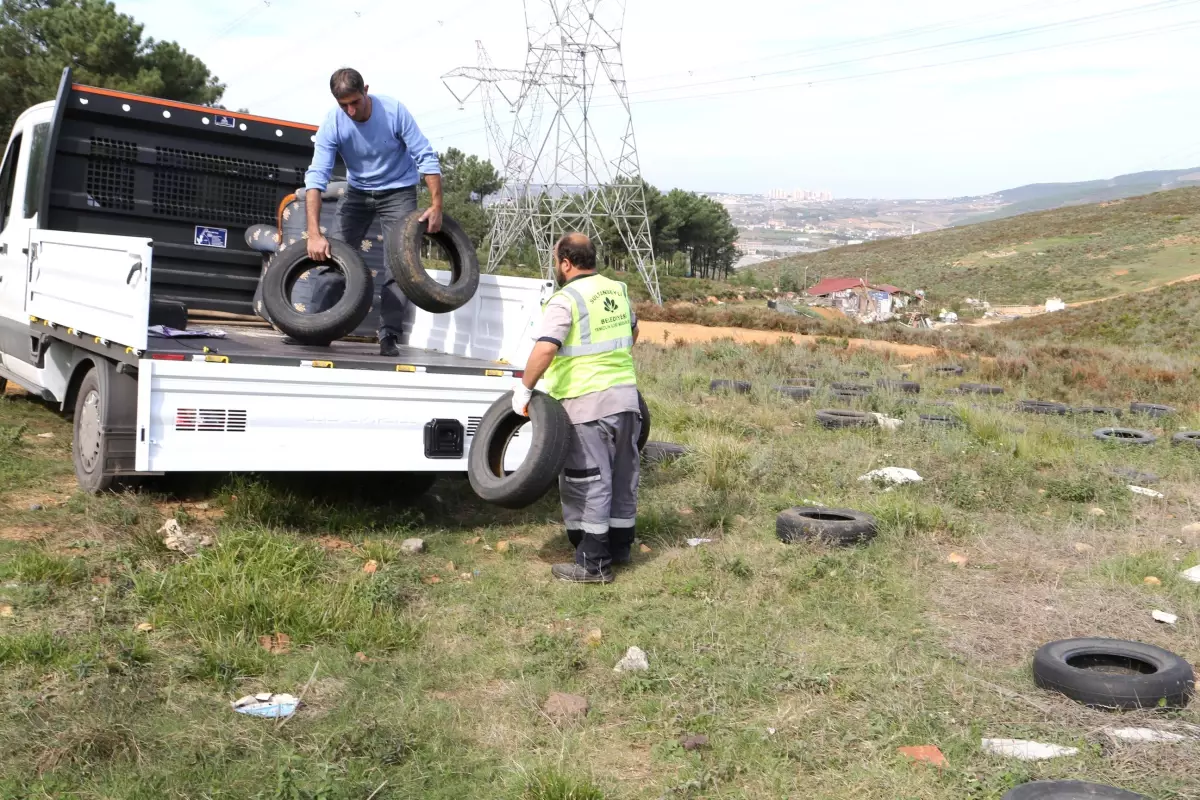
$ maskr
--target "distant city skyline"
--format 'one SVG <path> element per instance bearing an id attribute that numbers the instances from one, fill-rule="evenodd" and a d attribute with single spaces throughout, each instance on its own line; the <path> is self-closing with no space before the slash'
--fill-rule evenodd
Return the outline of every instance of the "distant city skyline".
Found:
<path id="1" fill-rule="evenodd" d="M 1147 170 L 1200 165 L 1200 112 L 1194 81 L 1200 14 L 1190 3 L 1130 0 L 998 0 L 985 6 L 944 0 L 897 4 L 882 0 L 744 1 L 733 14 L 715 0 L 630 0 L 621 42 L 644 178 L 660 188 L 750 193 L 781 186 L 818 186 L 841 198 L 939 198 L 982 195 L 1030 183 L 1079 181 Z M 406 4 L 349 0 L 334 11 L 322 0 L 175 0 L 116 0 L 116 7 L 145 25 L 145 36 L 173 40 L 202 59 L 228 87 L 224 106 L 316 123 L 334 106 L 326 88 L 331 70 L 347 64 L 361 70 L 373 90 L 405 102 L 434 146 L 443 151 L 452 146 L 503 163 L 500 153 L 489 153 L 480 106 L 472 101 L 461 112 L 439 79 L 443 73 L 476 60 L 475 39 L 482 40 L 497 66 L 522 68 L 526 58 L 521 0 L 450 0 L 415 14 Z M 593 112 L 599 124 L 613 102 L 598 95 Z M 317 31 L 321 47 L 308 46 Z"/>

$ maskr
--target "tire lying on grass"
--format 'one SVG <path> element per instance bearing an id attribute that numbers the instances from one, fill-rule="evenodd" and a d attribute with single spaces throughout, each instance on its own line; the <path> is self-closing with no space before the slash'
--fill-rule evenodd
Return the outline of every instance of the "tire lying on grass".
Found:
<path id="1" fill-rule="evenodd" d="M 1137 414 L 1144 414 L 1151 417 L 1161 417 L 1170 415 L 1176 413 L 1176 409 L 1172 406 L 1160 404 L 1135 402 L 1130 404 L 1130 413 Z"/>
<path id="2" fill-rule="evenodd" d="M 1065 415 L 1070 411 L 1069 407 L 1064 404 L 1055 402 L 1035 400 L 1021 400 L 1016 403 L 1017 410 L 1027 413 L 1043 414 L 1050 415 Z"/>
<path id="3" fill-rule="evenodd" d="M 652 464 L 664 464 L 678 459 L 688 454 L 690 450 L 685 446 L 670 442 L 648 441 L 641 450 L 642 459 L 646 462 Z"/>
<path id="4" fill-rule="evenodd" d="M 715 379 L 710 382 L 710 393 L 726 392 L 730 392 L 738 394 L 749 394 L 751 390 L 751 383 L 747 381 L 735 380 Z"/>
<path id="5" fill-rule="evenodd" d="M 988 395 L 1000 395 L 1004 393 L 1004 388 L 999 386 L 975 383 L 963 383 L 958 387 L 958 391 L 962 393 Z"/>
<path id="6" fill-rule="evenodd" d="M 528 419 L 517 414 L 511 409 L 512 391 L 498 398 L 484 415 L 472 440 L 468 454 L 468 479 L 472 488 L 481 499 L 505 508 L 520 509 L 535 503 L 556 484 L 565 464 L 571 437 L 571 424 L 565 411 L 558 401 L 539 391 L 534 392 L 528 407 Z M 527 456 L 517 470 L 508 474 L 504 468 L 505 453 L 514 436 L 520 430 L 532 439 Z"/>
<path id="7" fill-rule="evenodd" d="M 399 288 L 407 298 L 419 307 L 432 313 L 446 313 L 462 307 L 474 297 L 480 280 L 480 270 L 474 245 L 457 221 L 445 214 L 439 233 L 429 234 L 427 223 L 420 220 L 422 211 L 414 211 L 392 230 L 388 251 L 388 265 Z M 440 245 L 450 258 L 452 279 L 449 285 L 441 284 L 427 273 L 421 259 L 421 253 L 426 237 Z"/>
<path id="8" fill-rule="evenodd" d="M 1192 666 L 1176 654 L 1155 646 L 1138 642 L 1098 638 L 1082 638 L 1050 642 L 1037 650 L 1033 658 L 1033 673 L 1036 684 L 1041 688 L 1061 693 L 1085 705 L 1104 709 L 1181 708 L 1186 706 L 1194 688 L 1195 678 Z"/>
<path id="9" fill-rule="evenodd" d="M 1175 434 L 1172 438 L 1172 444 L 1176 446 L 1188 446 L 1200 448 L 1200 431 L 1188 431 Z"/>
<path id="10" fill-rule="evenodd" d="M 1122 409 L 1109 407 L 1093 406 L 1083 406 L 1074 408 L 1070 411 L 1074 414 L 1082 415 L 1111 416 L 1118 419 L 1124 415 Z"/>
<path id="11" fill-rule="evenodd" d="M 1137 445 L 1150 445 L 1157 441 L 1157 437 L 1153 434 L 1148 432 L 1134 429 L 1118 428 L 1104 428 L 1093 431 L 1093 436 L 1102 442 Z"/>
<path id="12" fill-rule="evenodd" d="M 329 239 L 331 261 L 317 262 L 309 258 L 305 247 L 298 245 L 276 254 L 271 260 L 262 278 L 262 298 L 267 318 L 280 330 L 302 344 L 324 345 L 351 334 L 363 321 L 371 308 L 374 282 L 365 264 L 355 249 L 340 240 Z M 345 284 L 341 297 L 329 309 L 314 313 L 303 313 L 294 306 L 291 300 L 293 287 L 302 274 L 317 267 L 331 267 L 343 273 Z"/>
<path id="13" fill-rule="evenodd" d="M 868 413 L 843 409 L 826 409 L 816 411 L 816 418 L 819 424 L 830 429 L 852 427 L 862 427 L 875 425 L 877 420 Z"/>
<path id="14" fill-rule="evenodd" d="M 641 427 L 637 443 L 639 453 L 643 450 L 648 440 L 651 429 L 651 416 L 647 405 L 640 391 L 638 391 L 638 399 L 639 411 L 641 418 Z"/>
<path id="15" fill-rule="evenodd" d="M 947 365 L 941 365 L 933 367 L 933 372 L 943 374 L 962 375 L 964 372 L 964 368 L 960 365 L 949 364 Z"/>
<path id="16" fill-rule="evenodd" d="M 796 400 L 808 400 L 813 394 L 816 388 L 805 386 L 798 386 L 786 385 L 774 387 L 776 392 L 786 397 Z"/>
<path id="17" fill-rule="evenodd" d="M 1061 781 L 1039 781 L 1023 784 L 1012 789 L 1003 796 L 1002 800 L 1150 800 L 1145 796 L 1111 786 L 1070 780 Z"/>
<path id="18" fill-rule="evenodd" d="M 877 532 L 876 520 L 869 515 L 854 510 L 820 507 L 795 507 L 780 512 L 777 516 L 776 530 L 778 538 L 785 543 L 801 541 L 815 541 L 836 546 L 849 546 L 864 543 L 874 538 Z"/>
<path id="19" fill-rule="evenodd" d="M 920 423 L 925 425 L 955 427 L 962 425 L 958 417 L 946 414 L 919 414 Z"/>
<path id="20" fill-rule="evenodd" d="M 1114 476 L 1119 477 L 1131 483 L 1142 486 L 1147 486 L 1158 482 L 1160 479 L 1158 475 L 1154 473 L 1142 471 L 1129 467 L 1116 467 L 1110 471 Z"/>
<path id="21" fill-rule="evenodd" d="M 878 387 L 888 390 L 911 394 L 916 394 L 921 392 L 921 385 L 915 381 L 901 380 L 896 381 L 892 380 L 881 379 L 877 381 Z"/>

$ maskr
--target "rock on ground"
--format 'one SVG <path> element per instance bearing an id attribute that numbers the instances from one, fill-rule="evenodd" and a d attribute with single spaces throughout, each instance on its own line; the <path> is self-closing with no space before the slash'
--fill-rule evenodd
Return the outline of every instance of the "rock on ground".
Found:
<path id="1" fill-rule="evenodd" d="M 543 705 L 543 712 L 556 723 L 571 722 L 582 720 L 588 712 L 590 707 L 587 699 L 580 696 L 557 692 L 552 692 Z"/>
<path id="2" fill-rule="evenodd" d="M 425 549 L 425 544 L 423 540 L 418 538 L 406 539 L 400 546 L 400 550 L 407 554 L 417 554 L 422 553 Z"/>
<path id="3" fill-rule="evenodd" d="M 649 664 L 647 654 L 637 646 L 632 646 L 627 651 L 624 657 L 618 662 L 614 668 L 614 672 L 618 673 L 636 671 L 644 671 L 649 669 Z"/>

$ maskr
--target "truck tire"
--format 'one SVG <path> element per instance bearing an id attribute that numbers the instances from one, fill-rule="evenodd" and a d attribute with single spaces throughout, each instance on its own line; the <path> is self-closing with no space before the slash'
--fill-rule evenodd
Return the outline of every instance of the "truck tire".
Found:
<path id="1" fill-rule="evenodd" d="M 414 211 L 408 215 L 402 223 L 393 229 L 388 249 L 388 265 L 397 284 L 403 294 L 417 306 L 430 313 L 447 313 L 462 307 L 475 296 L 480 280 L 480 269 L 474 245 L 459 223 L 448 215 L 444 215 L 441 230 L 433 235 L 427 232 L 427 223 L 420 220 L 422 211 Z M 451 260 L 452 282 L 448 285 L 440 284 L 427 273 L 421 259 L 421 251 L 426 237 L 441 245 Z"/>
<path id="2" fill-rule="evenodd" d="M 853 410 L 837 409 L 824 409 L 816 411 L 816 419 L 823 427 L 831 429 L 839 428 L 871 426 L 876 424 L 876 420 L 870 414 Z"/>
<path id="3" fill-rule="evenodd" d="M 785 385 L 775 387 L 775 391 L 781 395 L 794 400 L 805 400 L 810 399 L 816 389 L 808 386 Z"/>
<path id="4" fill-rule="evenodd" d="M 691 451 L 685 446 L 669 442 L 649 441 L 641 451 L 643 460 L 650 464 L 658 464 L 667 463 L 687 455 Z"/>
<path id="5" fill-rule="evenodd" d="M 1176 409 L 1172 406 L 1161 404 L 1135 402 L 1130 404 L 1130 413 L 1137 414 L 1144 414 L 1156 418 L 1167 416 L 1176 413 Z"/>
<path id="6" fill-rule="evenodd" d="M 303 244 L 299 243 L 275 255 L 262 278 L 262 296 L 267 319 L 281 331 L 302 344 L 325 345 L 351 334 L 360 324 L 370 311 L 374 286 L 373 279 L 358 253 L 352 246 L 335 239 L 328 239 L 332 257 L 331 262 L 316 262 L 310 259 Z M 345 284 L 341 297 L 329 309 L 313 313 L 301 313 L 290 300 L 293 286 L 303 273 L 319 266 L 331 266 L 343 273 Z"/>
<path id="7" fill-rule="evenodd" d="M 710 382 L 710 393 L 729 392 L 740 394 L 750 394 L 752 386 L 750 382 L 746 381 L 736 380 L 715 379 Z"/>
<path id="8" fill-rule="evenodd" d="M 1093 432 L 1093 436 L 1098 440 L 1109 443 L 1140 445 L 1151 445 L 1158 439 L 1154 434 L 1140 430 L 1120 428 L 1102 428 Z"/>
<path id="9" fill-rule="evenodd" d="M 951 364 L 941 365 L 933 367 L 933 371 L 940 374 L 959 375 L 964 374 L 964 369 L 961 365 Z"/>
<path id="10" fill-rule="evenodd" d="M 72 456 L 77 482 L 81 490 L 94 494 L 111 490 L 121 473 L 132 473 L 135 447 L 133 415 L 136 411 L 137 382 L 127 376 L 117 374 L 111 364 L 103 362 L 87 370 L 76 391 L 73 418 L 73 435 Z"/>
<path id="11" fill-rule="evenodd" d="M 508 391 L 496 400 L 484 415 L 472 440 L 468 454 L 468 479 L 472 488 L 481 499 L 505 508 L 520 509 L 535 503 L 556 484 L 565 464 L 572 435 L 571 423 L 561 404 L 545 393 L 535 390 L 528 406 L 529 419 L 512 411 L 512 392 Z M 527 423 L 532 439 L 527 457 L 516 471 L 506 474 L 503 466 L 505 452 L 514 435 Z"/>
<path id="12" fill-rule="evenodd" d="M 893 380 L 881 379 L 876 382 L 879 387 L 887 390 L 910 394 L 918 394 L 921 390 L 920 384 L 914 381 L 906 380 Z"/>
<path id="13" fill-rule="evenodd" d="M 1071 780 L 1039 781 L 1023 784 L 1012 789 L 1003 796 L 1002 800 L 1150 800 L 1146 796 L 1110 786 Z"/>
<path id="14" fill-rule="evenodd" d="M 958 388 L 959 392 L 965 394 L 969 393 L 987 395 L 1000 395 L 1004 393 L 1004 388 L 999 386 L 975 383 L 962 383 Z"/>
<path id="15" fill-rule="evenodd" d="M 1029 413 L 1049 415 L 1066 415 L 1071 410 L 1068 406 L 1057 402 L 1034 400 L 1022 400 L 1017 402 L 1016 406 L 1018 411 Z"/>
<path id="16" fill-rule="evenodd" d="M 1078 638 L 1051 642 L 1040 647 L 1034 654 L 1032 667 L 1035 683 L 1041 688 L 1061 693 L 1087 706 L 1110 709 L 1181 708 L 1186 706 L 1194 688 L 1195 676 L 1191 665 L 1174 653 L 1146 643 L 1102 638 Z"/>
<path id="17" fill-rule="evenodd" d="M 864 513 L 848 509 L 839 509 L 813 506 L 786 509 L 777 515 L 776 532 L 779 539 L 786 543 L 801 541 L 817 541 L 834 546 L 850 546 L 866 542 L 875 537 L 877 530 L 876 519 Z"/>
<path id="18" fill-rule="evenodd" d="M 648 440 L 651 430 L 651 418 L 649 408 L 639 390 L 638 397 L 639 410 L 641 417 L 641 427 L 637 443 L 638 452 L 642 452 Z"/>
<path id="19" fill-rule="evenodd" d="M 957 416 L 946 414 L 919 414 L 919 419 L 922 425 L 936 425 L 953 427 L 957 427 L 961 425 L 961 421 Z"/>
<path id="20" fill-rule="evenodd" d="M 1118 408 L 1095 406 L 1083 406 L 1072 409 L 1072 413 L 1079 415 L 1111 416 L 1115 418 L 1119 418 L 1123 415 L 1123 411 Z"/>
<path id="21" fill-rule="evenodd" d="M 1187 446 L 1200 448 L 1200 431 L 1188 431 L 1175 434 L 1172 438 L 1172 444 L 1176 446 Z"/>

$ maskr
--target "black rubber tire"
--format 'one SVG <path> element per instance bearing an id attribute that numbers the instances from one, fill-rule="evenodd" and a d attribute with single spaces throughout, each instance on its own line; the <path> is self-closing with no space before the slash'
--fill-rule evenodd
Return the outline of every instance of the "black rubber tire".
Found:
<path id="1" fill-rule="evenodd" d="M 812 388 L 816 388 L 818 384 L 816 380 L 808 377 L 791 377 L 786 381 L 785 385 L 788 386 Z"/>
<path id="2" fill-rule="evenodd" d="M 1111 470 L 1111 474 L 1136 485 L 1145 486 L 1157 483 L 1160 479 L 1157 474 L 1143 471 L 1128 467 L 1118 467 Z"/>
<path id="3" fill-rule="evenodd" d="M 951 415 L 935 414 L 920 414 L 919 419 L 922 424 L 931 425 L 936 425 L 952 427 L 956 427 L 961 425 L 961 421 L 956 417 Z"/>
<path id="4" fill-rule="evenodd" d="M 472 440 L 468 455 L 468 479 L 472 488 L 481 499 L 505 508 L 520 509 L 535 503 L 556 484 L 565 464 L 571 439 L 571 423 L 561 404 L 541 391 L 535 391 L 528 406 L 529 419 L 523 418 L 511 409 L 512 392 L 508 391 L 496 400 L 484 415 Z M 506 475 L 503 469 L 504 454 L 513 435 L 528 422 L 533 437 L 528 454 L 518 470 Z"/>
<path id="5" fill-rule="evenodd" d="M 687 447 L 674 443 L 654 441 L 649 441 L 641 451 L 642 458 L 646 463 L 657 464 L 667 463 L 687 455 L 691 451 Z"/>
<path id="6" fill-rule="evenodd" d="M 77 390 L 73 421 L 73 437 L 72 456 L 77 482 L 81 490 L 94 494 L 108 491 L 113 487 L 115 476 L 106 473 L 105 466 L 108 460 L 109 450 L 108 434 L 105 423 L 107 414 L 105 406 L 110 400 L 101 389 L 98 368 L 92 368 L 84 376 Z"/>
<path id="7" fill-rule="evenodd" d="M 409 300 L 419 307 L 431 313 L 448 313 L 465 305 L 475 296 L 480 280 L 480 269 L 474 245 L 459 223 L 448 215 L 443 215 L 441 230 L 435 234 L 427 234 L 427 223 L 420 220 L 423 211 L 414 211 L 407 216 L 400 225 L 394 227 L 388 249 L 388 264 L 398 287 Z M 441 245 L 450 257 L 452 280 L 449 285 L 440 284 L 426 272 L 421 259 L 421 250 L 426 237 Z"/>
<path id="8" fill-rule="evenodd" d="M 1176 446 L 1188 446 L 1200 448 L 1200 431 L 1187 431 L 1174 434 L 1172 438 L 1172 444 Z"/>
<path id="9" fill-rule="evenodd" d="M 869 385 L 844 382 L 834 382 L 829 385 L 836 392 L 869 394 L 875 388 Z"/>
<path id="10" fill-rule="evenodd" d="M 864 543 L 874 538 L 877 532 L 876 520 L 869 515 L 854 510 L 819 507 L 795 507 L 780 512 L 777 516 L 776 528 L 777 538 L 786 543 L 801 541 L 815 541 L 834 546 L 851 546 Z"/>
<path id="11" fill-rule="evenodd" d="M 833 429 L 839 428 L 872 426 L 876 424 L 876 420 L 868 413 L 843 409 L 825 409 L 816 411 L 816 417 L 819 424 L 826 428 Z"/>
<path id="12" fill-rule="evenodd" d="M 921 392 L 921 388 L 920 384 L 914 381 L 904 380 L 893 380 L 881 379 L 876 382 L 879 387 L 887 390 L 911 394 L 917 394 Z"/>
<path id="13" fill-rule="evenodd" d="M 1061 781 L 1038 781 L 1019 785 L 1003 795 L 1002 800 L 1151 800 L 1148 797 L 1111 786 L 1070 780 Z"/>
<path id="14" fill-rule="evenodd" d="M 1028 413 L 1051 415 L 1066 415 L 1071 409 L 1064 404 L 1050 401 L 1030 400 L 1019 400 L 1016 405 L 1017 410 Z"/>
<path id="15" fill-rule="evenodd" d="M 1041 688 L 1059 692 L 1085 705 L 1104 709 L 1181 708 L 1186 706 L 1194 688 L 1195 679 L 1193 667 L 1173 652 L 1145 643 L 1103 638 L 1078 638 L 1051 642 L 1039 648 L 1033 656 L 1033 673 L 1036 684 Z M 1137 670 L 1135 674 L 1087 669 L 1091 666 Z"/>
<path id="16" fill-rule="evenodd" d="M 1157 441 L 1157 437 L 1152 433 L 1135 429 L 1119 428 L 1103 428 L 1093 431 L 1093 437 L 1101 441 L 1108 443 L 1135 445 L 1151 445 Z"/>
<path id="17" fill-rule="evenodd" d="M 332 262 L 315 262 L 309 258 L 302 242 L 273 256 L 262 278 L 262 300 L 267 318 L 279 330 L 303 344 L 324 345 L 349 335 L 360 325 L 370 311 L 374 286 L 372 276 L 356 250 L 346 243 L 329 238 Z M 346 277 L 342 297 L 329 309 L 311 314 L 298 311 L 290 301 L 291 289 L 302 273 L 320 266 L 334 266 Z"/>
<path id="18" fill-rule="evenodd" d="M 1075 407 L 1070 411 L 1074 414 L 1083 415 L 1110 416 L 1116 418 L 1121 418 L 1124 413 L 1122 409 L 1112 407 L 1090 406 Z"/>
<path id="19" fill-rule="evenodd" d="M 1143 414 L 1155 418 L 1167 416 L 1176 413 L 1176 409 L 1172 406 L 1160 404 L 1135 402 L 1130 404 L 1130 413 L 1137 414 Z"/>
<path id="20" fill-rule="evenodd" d="M 843 373 L 844 377 L 857 378 L 866 378 L 870 377 L 870 372 L 866 370 L 848 370 Z"/>
<path id="21" fill-rule="evenodd" d="M 637 443 L 639 453 L 643 450 L 648 440 L 651 430 L 651 418 L 649 408 L 639 390 L 638 393 L 638 400 L 639 410 L 641 417 L 641 427 Z"/>
<path id="22" fill-rule="evenodd" d="M 735 380 L 715 379 L 710 382 L 710 392 L 714 393 L 726 391 L 738 394 L 749 394 L 752 388 L 751 383 L 747 381 Z"/>
<path id="23" fill-rule="evenodd" d="M 961 393 L 988 395 L 1000 395 L 1004 393 L 1004 388 L 999 386 L 974 383 L 962 383 L 958 388 Z"/>
<path id="24" fill-rule="evenodd" d="M 933 368 L 933 372 L 943 374 L 960 375 L 964 374 L 964 368 L 960 365 L 940 365 Z"/>
<path id="25" fill-rule="evenodd" d="M 794 386 L 788 385 L 786 386 L 779 386 L 775 387 L 775 391 L 784 396 L 794 400 L 809 400 L 815 392 L 815 388 L 806 386 Z"/>

